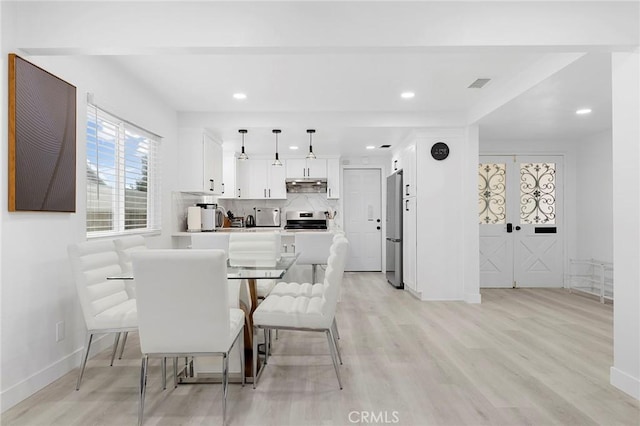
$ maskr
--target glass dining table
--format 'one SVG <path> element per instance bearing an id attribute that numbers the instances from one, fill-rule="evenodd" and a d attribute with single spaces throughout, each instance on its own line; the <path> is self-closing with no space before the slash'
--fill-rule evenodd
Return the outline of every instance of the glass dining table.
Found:
<path id="1" fill-rule="evenodd" d="M 280 258 L 272 265 L 266 265 L 261 262 L 254 262 L 243 259 L 241 266 L 229 260 L 227 262 L 227 280 L 247 280 L 250 300 L 250 307 L 241 301 L 239 303 L 240 308 L 245 312 L 244 346 L 245 350 L 245 377 L 250 380 L 253 376 L 252 368 L 253 362 L 253 340 L 256 336 L 253 335 L 253 321 L 252 316 L 258 304 L 257 287 L 257 281 L 263 279 L 268 279 L 275 280 L 283 278 L 299 257 L 300 253 L 282 253 Z M 125 274 L 107 277 L 108 281 L 117 279 L 126 280 L 131 280 L 135 279 L 132 273 Z M 179 382 L 185 383 L 202 382 L 192 377 L 182 377 Z"/>

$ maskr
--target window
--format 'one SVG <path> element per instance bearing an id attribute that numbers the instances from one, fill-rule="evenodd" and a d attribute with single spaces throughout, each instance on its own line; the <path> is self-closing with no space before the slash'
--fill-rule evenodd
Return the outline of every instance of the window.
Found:
<path id="1" fill-rule="evenodd" d="M 112 115 L 93 105 L 87 105 L 87 205 L 86 213 L 87 237 L 93 237 L 160 230 L 160 194 L 159 151 L 160 137 Z"/>

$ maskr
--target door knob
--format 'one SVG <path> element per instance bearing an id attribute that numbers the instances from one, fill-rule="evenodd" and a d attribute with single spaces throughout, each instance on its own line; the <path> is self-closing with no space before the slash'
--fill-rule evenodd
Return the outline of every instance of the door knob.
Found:
<path id="1" fill-rule="evenodd" d="M 379 226 L 378 225 L 376 229 L 379 230 L 382 228 Z"/>
<path id="2" fill-rule="evenodd" d="M 517 231 L 521 230 L 521 227 L 520 226 L 516 226 L 515 229 Z"/>

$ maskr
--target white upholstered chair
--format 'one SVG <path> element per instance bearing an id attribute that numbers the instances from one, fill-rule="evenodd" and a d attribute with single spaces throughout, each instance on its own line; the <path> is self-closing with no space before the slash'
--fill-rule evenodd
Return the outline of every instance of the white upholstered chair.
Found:
<path id="1" fill-rule="evenodd" d="M 116 276 L 122 273 L 118 255 L 111 240 L 89 241 L 71 245 L 67 248 L 74 276 L 80 304 L 87 328 L 87 336 L 76 388 L 78 390 L 81 383 L 94 334 L 107 333 L 111 332 L 116 333 L 111 360 L 112 366 L 115 357 L 121 333 L 137 330 L 138 324 L 136 302 L 126 291 L 123 280 L 107 280 L 107 277 Z"/>
<path id="2" fill-rule="evenodd" d="M 147 247 L 145 238 L 140 235 L 124 237 L 113 240 L 114 245 L 119 258 L 119 260 L 123 273 L 128 273 L 132 271 L 131 257 L 131 253 L 140 250 L 145 250 Z"/>
<path id="3" fill-rule="evenodd" d="M 229 306 L 228 295 L 226 256 L 222 250 L 161 250 L 136 251 L 132 256 L 134 274 L 137 282 L 140 347 L 142 352 L 142 360 L 139 403 L 139 425 L 143 420 L 147 370 L 149 357 L 173 358 L 182 357 L 223 355 L 223 423 L 226 423 L 226 407 L 228 380 L 228 363 L 229 353 L 236 342 L 240 341 L 241 373 L 244 386 L 244 354 L 242 334 L 244 326 L 244 311 Z"/>
<path id="4" fill-rule="evenodd" d="M 309 331 L 318 331 L 326 333 L 329 346 L 340 389 L 342 388 L 337 358 L 340 357 L 336 336 L 334 334 L 335 315 L 337 307 L 338 294 L 342 281 L 348 250 L 348 242 L 346 238 L 337 238 L 333 245 L 333 253 L 330 254 L 324 282 L 325 287 L 322 295 L 317 297 L 297 296 L 280 296 L 273 294 L 269 295 L 257 308 L 253 313 L 254 330 L 263 329 L 267 338 L 271 329 L 279 329 Z M 254 370 L 253 385 L 255 389 L 257 381 L 255 373 L 257 359 L 254 357 Z M 257 339 L 254 339 L 254 353 L 257 353 Z M 267 362 L 269 351 L 265 351 L 265 365 Z"/>
<path id="5" fill-rule="evenodd" d="M 325 265 L 329 256 L 329 249 L 335 236 L 331 233 L 325 232 L 295 232 L 295 252 L 300 254 L 296 261 L 296 265 L 311 265 L 311 283 L 317 283 L 317 265 Z"/>
<path id="6" fill-rule="evenodd" d="M 296 297 L 300 296 L 313 297 L 317 297 L 322 296 L 325 288 L 325 283 L 313 280 L 310 282 L 278 282 L 272 290 L 270 294 L 281 296 L 289 296 Z M 324 240 L 319 240 L 324 244 L 329 241 L 327 245 L 323 247 L 322 253 L 316 253 L 313 260 L 319 264 L 328 264 L 328 259 L 331 253 L 335 252 L 335 242 L 341 238 L 346 238 L 342 232 L 332 234 L 322 234 L 325 236 Z M 295 263 L 300 263 L 300 259 L 305 255 L 303 250 Z M 299 249 L 296 243 L 296 251 Z M 298 233 L 296 233 L 296 242 L 297 238 Z"/>
<path id="7" fill-rule="evenodd" d="M 279 232 L 232 232 L 229 238 L 229 264 L 232 266 L 274 266 L 280 257 L 281 249 L 280 251 L 281 237 Z M 268 279 L 256 280 L 257 297 L 261 299 L 268 295 L 275 285 L 276 281 Z"/>

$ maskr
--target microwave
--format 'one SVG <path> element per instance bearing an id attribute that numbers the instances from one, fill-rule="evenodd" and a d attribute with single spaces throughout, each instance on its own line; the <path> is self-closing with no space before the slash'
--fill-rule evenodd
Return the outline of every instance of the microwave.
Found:
<path id="1" fill-rule="evenodd" d="M 281 213 L 279 208 L 255 207 L 254 210 L 255 226 L 260 227 L 281 227 Z"/>

